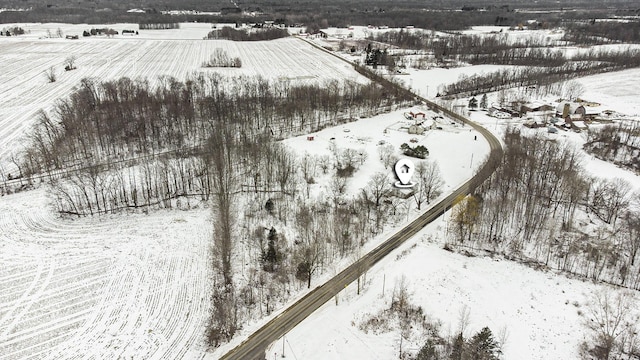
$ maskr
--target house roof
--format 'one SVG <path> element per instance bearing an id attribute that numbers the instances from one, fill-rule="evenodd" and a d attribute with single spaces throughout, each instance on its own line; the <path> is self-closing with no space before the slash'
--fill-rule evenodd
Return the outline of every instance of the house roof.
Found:
<path id="1" fill-rule="evenodd" d="M 564 111 L 565 104 L 569 104 L 569 113 L 575 113 L 576 110 L 583 105 L 576 103 L 572 102 L 568 102 L 564 101 L 566 102 L 560 102 L 556 108 L 556 112 L 561 113 Z"/>

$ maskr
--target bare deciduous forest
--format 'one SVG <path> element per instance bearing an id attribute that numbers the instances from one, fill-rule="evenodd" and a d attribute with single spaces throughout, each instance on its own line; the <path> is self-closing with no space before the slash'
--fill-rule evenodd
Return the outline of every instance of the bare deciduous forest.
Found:
<path id="1" fill-rule="evenodd" d="M 487 74 L 480 74 L 462 78 L 455 82 L 439 89 L 439 95 L 455 95 L 464 96 L 496 91 L 514 87 L 547 87 L 568 79 L 588 75 L 631 68 L 640 67 L 640 53 L 637 49 L 609 50 L 591 50 L 567 58 L 561 50 L 556 49 L 546 40 L 531 38 L 513 40 L 499 34 L 489 36 L 467 35 L 448 36 L 444 37 L 435 35 L 429 32 L 417 32 L 401 30 L 390 31 L 371 36 L 369 40 L 429 53 L 422 56 L 427 63 L 445 66 L 453 62 L 458 62 L 476 65 L 484 64 L 505 65 L 517 65 L 521 67 L 510 69 L 504 69 Z M 406 66 L 401 58 L 392 62 L 396 66 Z M 419 67 L 423 61 L 413 59 L 413 65 Z M 569 30 L 569 34 L 578 30 Z"/>
<path id="2" fill-rule="evenodd" d="M 551 89 L 557 84 L 568 79 L 584 76 L 636 67 L 640 66 L 640 51 L 629 49 L 617 52 L 607 51 L 593 52 L 575 57 L 559 66 L 545 67 L 522 67 L 511 69 L 504 69 L 486 74 L 474 75 L 462 78 L 456 82 L 445 86 L 441 88 L 441 95 L 475 95 L 483 93 L 497 91 L 515 87 L 527 87 L 540 88 L 542 92 Z"/>
<path id="3" fill-rule="evenodd" d="M 319 129 L 382 111 L 408 99 L 374 84 L 364 85 L 335 81 L 319 85 L 293 85 L 243 77 L 230 81 L 217 75 L 195 77 L 183 83 L 166 77 L 157 88 L 151 89 L 147 82 L 124 79 L 112 82 L 98 83 L 86 78 L 78 90 L 57 106 L 55 119 L 42 112 L 31 136 L 33 146 L 26 152 L 22 170 L 27 175 L 71 168 L 80 169 L 71 172 L 67 181 L 63 179 L 56 182 L 59 210 L 66 213 L 82 215 L 117 211 L 122 209 L 158 205 L 170 208 L 176 198 L 184 197 L 181 205 L 189 205 L 189 198 L 209 199 L 212 192 L 210 172 L 204 158 L 207 152 L 206 143 L 215 132 L 225 130 L 236 141 L 243 172 L 250 179 L 261 173 L 260 186 L 270 192 L 278 178 L 270 164 L 264 165 L 260 162 L 279 159 L 270 152 L 284 151 L 274 140 Z M 279 191 L 285 191 L 286 181 L 281 181 Z M 259 184 L 247 182 L 256 192 Z"/>
<path id="4" fill-rule="evenodd" d="M 445 30 L 458 30 L 477 25 L 515 26 L 524 23 L 532 17 L 528 10 L 533 11 L 541 24 L 552 26 L 560 24 L 563 20 L 587 22 L 596 19 L 605 19 L 613 15 L 624 16 L 638 15 L 638 10 L 633 2 L 622 0 L 609 1 L 605 4 L 586 1 L 573 1 L 560 4 L 554 1 L 538 1 L 534 3 L 523 1 L 512 1 L 508 3 L 455 1 L 436 0 L 427 2 L 417 1 L 324 1 L 320 3 L 310 0 L 287 3 L 245 1 L 234 5 L 225 1 L 200 1 L 196 0 L 181 2 L 179 6 L 170 1 L 144 1 L 134 5 L 147 10 L 143 13 L 128 13 L 127 10 L 134 6 L 129 2 L 97 0 L 86 4 L 62 0 L 49 1 L 45 4 L 34 0 L 6 1 L 7 8 L 30 8 L 30 11 L 10 11 L 0 12 L 0 22 L 10 23 L 33 22 L 100 23 L 113 22 L 152 23 L 158 24 L 183 22 L 246 23 L 274 20 L 285 25 L 304 24 L 311 31 L 330 26 L 368 25 L 396 27 L 413 26 L 426 29 Z M 218 15 L 164 15 L 162 11 L 183 9 L 221 13 Z M 240 12 L 225 12 L 226 9 L 240 10 Z"/>
<path id="5" fill-rule="evenodd" d="M 287 299 L 292 286 L 306 286 L 335 259 L 349 256 L 373 233 L 378 233 L 398 205 L 386 200 L 391 193 L 390 182 L 383 173 L 374 178 L 358 197 L 351 199 L 344 197 L 347 180 L 364 160 L 352 149 L 332 148 L 332 157 L 298 156 L 276 140 L 296 134 L 305 133 L 410 104 L 406 91 L 399 91 L 388 82 L 381 84 L 330 81 L 322 84 L 298 85 L 246 77 L 229 79 L 213 74 L 195 76 L 184 82 L 164 77 L 154 89 L 147 81 L 124 79 L 100 83 L 86 78 L 69 98 L 60 102 L 52 114 L 42 112 L 30 138 L 32 145 L 26 152 L 20 167 L 25 177 L 42 172 L 49 174 L 56 205 L 61 213 L 79 216 L 118 212 L 128 209 L 189 208 L 208 202 L 212 203 L 214 268 L 218 277 L 214 280 L 213 307 L 209 338 L 213 346 L 230 339 L 243 322 L 257 314 L 269 314 L 277 304 Z M 425 167 L 420 176 L 431 181 L 418 196 L 420 202 L 429 202 L 438 194 L 440 183 L 438 169 L 431 164 Z M 309 198 L 309 186 L 320 173 L 332 174 L 333 180 L 325 195 L 319 199 Z M 241 254 L 249 260 L 242 282 L 235 281 L 233 262 Z M 295 228 L 295 238 L 286 239 L 291 232 Z"/>
<path id="6" fill-rule="evenodd" d="M 628 122 L 621 121 L 615 125 L 607 125 L 602 128 L 593 130 L 588 133 L 588 137 L 584 149 L 588 152 L 603 160 L 617 164 L 640 174 L 640 123 L 634 121 Z"/>
<path id="7" fill-rule="evenodd" d="M 471 196 L 460 201 L 453 214 L 449 228 L 453 246 L 487 250 L 537 267 L 559 270 L 591 279 L 640 290 L 639 238 L 640 226 L 638 211 L 632 204 L 640 201 L 638 194 L 630 193 L 630 185 L 621 179 L 611 180 L 586 176 L 581 164 L 580 151 L 570 145 L 546 141 L 541 136 L 525 137 L 516 129 L 510 128 L 505 137 L 505 155 L 499 169 Z M 593 226 L 601 222 L 606 226 Z"/>

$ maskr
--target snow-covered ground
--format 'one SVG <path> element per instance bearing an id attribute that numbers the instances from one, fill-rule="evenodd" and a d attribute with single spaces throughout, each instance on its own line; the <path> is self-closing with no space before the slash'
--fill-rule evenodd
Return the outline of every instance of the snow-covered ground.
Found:
<path id="1" fill-rule="evenodd" d="M 585 91 L 581 97 L 590 101 L 601 103 L 603 108 L 608 109 L 634 117 L 640 118 L 640 101 L 637 100 L 640 93 L 640 69 L 630 69 L 621 71 L 590 76 L 577 79 L 584 87 Z"/>
<path id="2" fill-rule="evenodd" d="M 454 83 L 462 77 L 467 77 L 473 75 L 487 74 L 504 69 L 517 67 L 510 65 L 473 65 L 451 68 L 434 68 L 427 70 L 406 69 L 406 75 L 396 75 L 395 78 L 404 82 L 404 84 L 412 89 L 419 95 L 428 98 L 434 98 L 438 93 L 438 87 Z"/>
<path id="3" fill-rule="evenodd" d="M 358 327 L 362 320 L 390 306 L 394 286 L 403 277 L 407 280 L 411 303 L 422 307 L 426 314 L 434 320 L 442 321 L 443 336 L 457 332 L 461 312 L 466 308 L 470 315 L 466 336 L 470 336 L 485 326 L 490 327 L 495 336 L 506 329 L 507 339 L 503 347 L 504 359 L 532 360 L 547 359 L 577 359 L 578 344 L 587 339 L 588 334 L 583 325 L 591 295 L 606 287 L 551 272 L 538 271 L 510 261 L 500 261 L 485 257 L 468 257 L 443 250 L 438 240 L 443 236 L 445 225 L 439 220 L 432 224 L 371 270 L 367 275 L 368 282 L 363 293 L 357 296 L 355 284 L 351 284 L 339 294 L 337 306 L 333 300 L 327 303 L 285 336 L 285 356 L 300 359 L 386 359 L 397 358 L 400 348 L 400 334 L 397 330 L 378 335 L 363 333 Z M 403 338 L 403 350 L 414 354 L 424 343 L 412 343 Z M 269 350 L 268 358 L 280 357 L 282 350 L 282 339 Z M 409 250 L 400 260 L 395 256 Z"/>
<path id="4" fill-rule="evenodd" d="M 55 32 L 59 26 L 64 33 L 86 29 L 85 25 L 45 24 L 23 25 L 24 29 L 31 32 L 25 36 L 0 37 L 0 60 L 10 64 L 0 74 L 0 166 L 11 166 L 10 155 L 19 151 L 24 143 L 22 139 L 35 120 L 39 109 L 50 110 L 57 100 L 67 97 L 84 77 L 89 77 L 104 81 L 127 77 L 134 79 L 147 79 L 153 84 L 162 76 L 172 76 L 181 80 L 196 72 L 217 72 L 230 75 L 257 75 L 275 81 L 312 82 L 330 79 L 345 79 L 361 82 L 368 81 L 354 71 L 351 66 L 294 38 L 281 39 L 268 42 L 235 42 L 223 40 L 201 40 L 211 28 L 208 24 L 183 24 L 180 30 L 141 30 L 141 36 L 89 37 L 76 40 L 40 38 L 49 30 Z M 240 58 L 243 65 L 240 69 L 225 68 L 209 69 L 202 68 L 202 63 L 208 59 L 216 48 L 223 48 L 231 56 Z M 70 56 L 76 56 L 76 70 L 64 72 L 64 60 Z M 45 73 L 50 67 L 54 67 L 58 80 L 52 84 L 48 82 Z M 138 26 L 133 24 L 108 25 L 119 31 Z"/>
<path id="5" fill-rule="evenodd" d="M 287 357 L 310 359 L 343 358 L 356 359 L 382 359 L 397 358 L 400 348 L 400 334 L 397 329 L 383 334 L 367 334 L 358 328 L 362 320 L 390 307 L 393 286 L 403 277 L 407 280 L 412 302 L 424 309 L 427 315 L 442 322 L 444 335 L 454 334 L 459 325 L 460 312 L 467 308 L 471 319 L 466 335 L 469 336 L 488 325 L 495 335 L 506 330 L 507 337 L 503 349 L 505 359 L 579 359 L 578 346 L 590 336 L 585 327 L 590 302 L 594 293 L 611 289 L 606 285 L 575 279 L 553 272 L 536 270 L 513 262 L 482 257 L 468 257 L 443 250 L 442 245 L 449 213 L 442 218 L 430 225 L 366 274 L 369 281 L 361 295 L 356 295 L 356 285 L 350 284 L 338 297 L 338 305 L 333 301 L 329 302 L 271 347 L 267 357 L 280 357 L 283 350 Z M 586 77 L 577 80 L 585 86 L 584 99 L 601 103 L 602 108 L 637 116 L 640 103 L 637 99 L 640 70 L 629 70 Z M 585 168 L 595 176 L 617 177 L 627 180 L 640 192 L 640 178 L 630 172 L 605 162 L 586 156 Z M 430 89 L 456 79 L 446 76 L 432 76 L 445 69 L 410 72 L 405 81 L 424 95 L 428 85 Z M 487 116 L 484 111 L 471 111 L 470 117 L 500 136 L 508 125 L 520 126 L 521 119 L 498 119 Z M 562 132 L 550 137 L 570 140 L 581 147 L 585 134 Z M 424 344 L 407 342 L 404 338 L 403 350 L 415 353 Z M 473 72 L 474 66 L 449 70 Z M 640 309 L 636 307 L 630 311 L 637 313 Z"/>
<path id="6" fill-rule="evenodd" d="M 210 268 L 209 249 L 211 230 L 208 210 L 178 211 L 158 211 L 150 215 L 134 214 L 88 218 L 60 219 L 48 205 L 45 188 L 0 197 L 0 328 L 0 359 L 17 359 L 132 358 L 165 359 L 192 358 L 204 352 L 206 345 L 204 337 L 210 306 Z"/>
<path id="7" fill-rule="evenodd" d="M 0 359 L 29 358 L 200 358 L 205 352 L 204 333 L 209 310 L 209 249 L 211 230 L 208 209 L 159 211 L 148 214 L 133 214 L 62 220 L 50 209 L 44 189 L 0 197 Z M 496 334 L 504 327 L 509 334 L 504 349 L 506 359 L 577 359 L 577 346 L 584 338 L 583 315 L 589 295 L 603 286 L 488 258 L 469 258 L 440 249 L 446 226 L 446 216 L 432 224 L 369 272 L 365 293 L 357 297 L 353 283 L 339 295 L 338 305 L 330 301 L 285 337 L 285 354 L 300 359 L 348 358 L 353 359 L 388 359 L 398 356 L 400 334 L 367 335 L 358 329 L 359 321 L 389 305 L 394 284 L 404 275 L 408 282 L 412 302 L 423 307 L 428 315 L 443 322 L 445 334 L 456 330 L 461 309 L 466 305 L 471 313 L 469 333 L 488 325 Z M 346 64 L 314 50 L 295 38 L 268 43 L 237 44 L 223 41 L 128 39 L 38 39 L 35 24 L 30 38 L 0 39 L 2 58 L 18 64 L 0 75 L 0 157 L 9 153 L 27 129 L 37 108 L 51 106 L 58 97 L 68 94 L 84 75 L 105 79 L 169 74 L 180 78 L 198 69 L 216 46 L 242 57 L 243 68 L 222 71 L 255 73 L 273 79 L 298 80 L 332 78 L 362 79 Z M 424 136 L 410 135 L 403 128 L 411 124 L 402 114 L 414 109 L 427 112 L 427 118 L 436 115 L 419 108 L 405 109 L 313 133 L 314 141 L 307 141 L 307 135 L 285 141 L 300 154 L 328 154 L 331 141 L 340 149 L 351 148 L 368 152 L 367 160 L 348 182 L 348 192 L 354 194 L 376 171 L 386 171 L 379 162 L 377 149 L 381 140 L 396 147 L 414 138 L 430 150 L 430 159 L 438 163 L 446 184 L 444 192 L 467 179 L 489 150 L 486 143 L 472 131 L 441 119 L 437 121 L 442 130 L 429 130 Z M 628 114 L 638 114 L 638 70 L 580 78 L 587 89 L 583 97 Z M 490 68 L 470 67 L 445 70 L 437 69 L 403 75 L 423 95 L 434 96 L 438 85 L 455 81 L 460 74 L 495 70 Z M 59 67 L 67 55 L 78 53 L 78 70 L 62 74 L 55 84 L 47 84 L 42 74 L 52 63 Z M 498 133 L 510 120 L 497 120 L 475 111 L 471 117 Z M 185 38 L 200 39 L 209 29 L 184 26 Z M 618 168 L 592 160 L 586 164 L 608 174 Z M 245 326 L 235 344 L 265 321 Z M 371 248 L 394 229 L 389 229 L 366 245 Z M 148 36 L 181 38 L 173 32 L 160 32 Z M 281 341 L 271 349 L 270 355 L 281 355 Z M 404 348 L 415 351 L 420 344 L 405 343 Z M 324 180 L 319 178 L 316 193 L 321 193 Z M 314 285 L 331 276 L 327 271 Z"/>
<path id="8" fill-rule="evenodd" d="M 379 158 L 378 148 L 388 144 L 393 146 L 398 157 L 405 157 L 398 151 L 401 144 L 406 143 L 412 146 L 423 145 L 431 152 L 428 159 L 437 163 L 445 183 L 445 191 L 469 179 L 489 152 L 489 146 L 476 131 L 447 119 L 437 119 L 434 125 L 443 128 L 426 131 L 423 135 L 412 135 L 407 132 L 408 127 L 413 124 L 413 120 L 407 120 L 403 115 L 408 112 L 425 112 L 427 121 L 433 121 L 432 117 L 440 115 L 430 111 L 425 107 L 415 107 L 411 109 L 404 109 L 324 130 L 310 135 L 314 136 L 314 141 L 307 141 L 307 135 L 286 140 L 285 144 L 298 151 L 299 156 L 306 152 L 311 155 L 329 155 L 332 142 L 340 150 L 350 148 L 360 152 L 367 152 L 367 160 L 347 183 L 347 193 L 355 194 L 362 188 L 366 186 L 372 175 L 379 171 L 387 173 L 394 178 L 393 169 L 385 169 Z M 413 163 L 418 163 L 420 159 L 413 159 Z"/>

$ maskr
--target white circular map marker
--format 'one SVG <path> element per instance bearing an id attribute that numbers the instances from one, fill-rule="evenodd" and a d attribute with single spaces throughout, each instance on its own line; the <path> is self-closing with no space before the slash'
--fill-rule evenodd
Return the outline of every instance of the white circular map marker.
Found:
<path id="1" fill-rule="evenodd" d="M 404 158 L 399 160 L 394 167 L 396 175 L 400 181 L 396 182 L 395 185 L 396 187 L 405 188 L 411 187 L 415 185 L 415 184 L 411 182 L 411 178 L 414 172 L 415 167 L 412 161 L 408 159 Z"/>

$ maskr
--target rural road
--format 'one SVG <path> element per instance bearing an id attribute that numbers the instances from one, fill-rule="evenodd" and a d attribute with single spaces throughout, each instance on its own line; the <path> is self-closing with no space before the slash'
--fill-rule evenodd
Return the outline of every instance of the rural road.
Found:
<path id="1" fill-rule="evenodd" d="M 434 103 L 416 95 L 416 98 L 424 102 L 432 109 L 440 112 L 477 130 L 488 142 L 490 146 L 490 155 L 477 174 L 457 188 L 442 200 L 432 206 L 422 215 L 395 233 L 380 245 L 322 285 L 313 290 L 270 321 L 250 336 L 246 340 L 223 356 L 221 359 L 230 360 L 265 359 L 265 352 L 269 345 L 291 330 L 298 324 L 360 276 L 365 271 L 373 266 L 391 252 L 427 225 L 442 215 L 447 210 L 451 208 L 458 197 L 469 194 L 495 171 L 503 155 L 503 150 L 500 142 L 496 137 L 483 127 L 460 115 L 452 112 Z M 318 47 L 320 50 L 332 53 Z"/>

